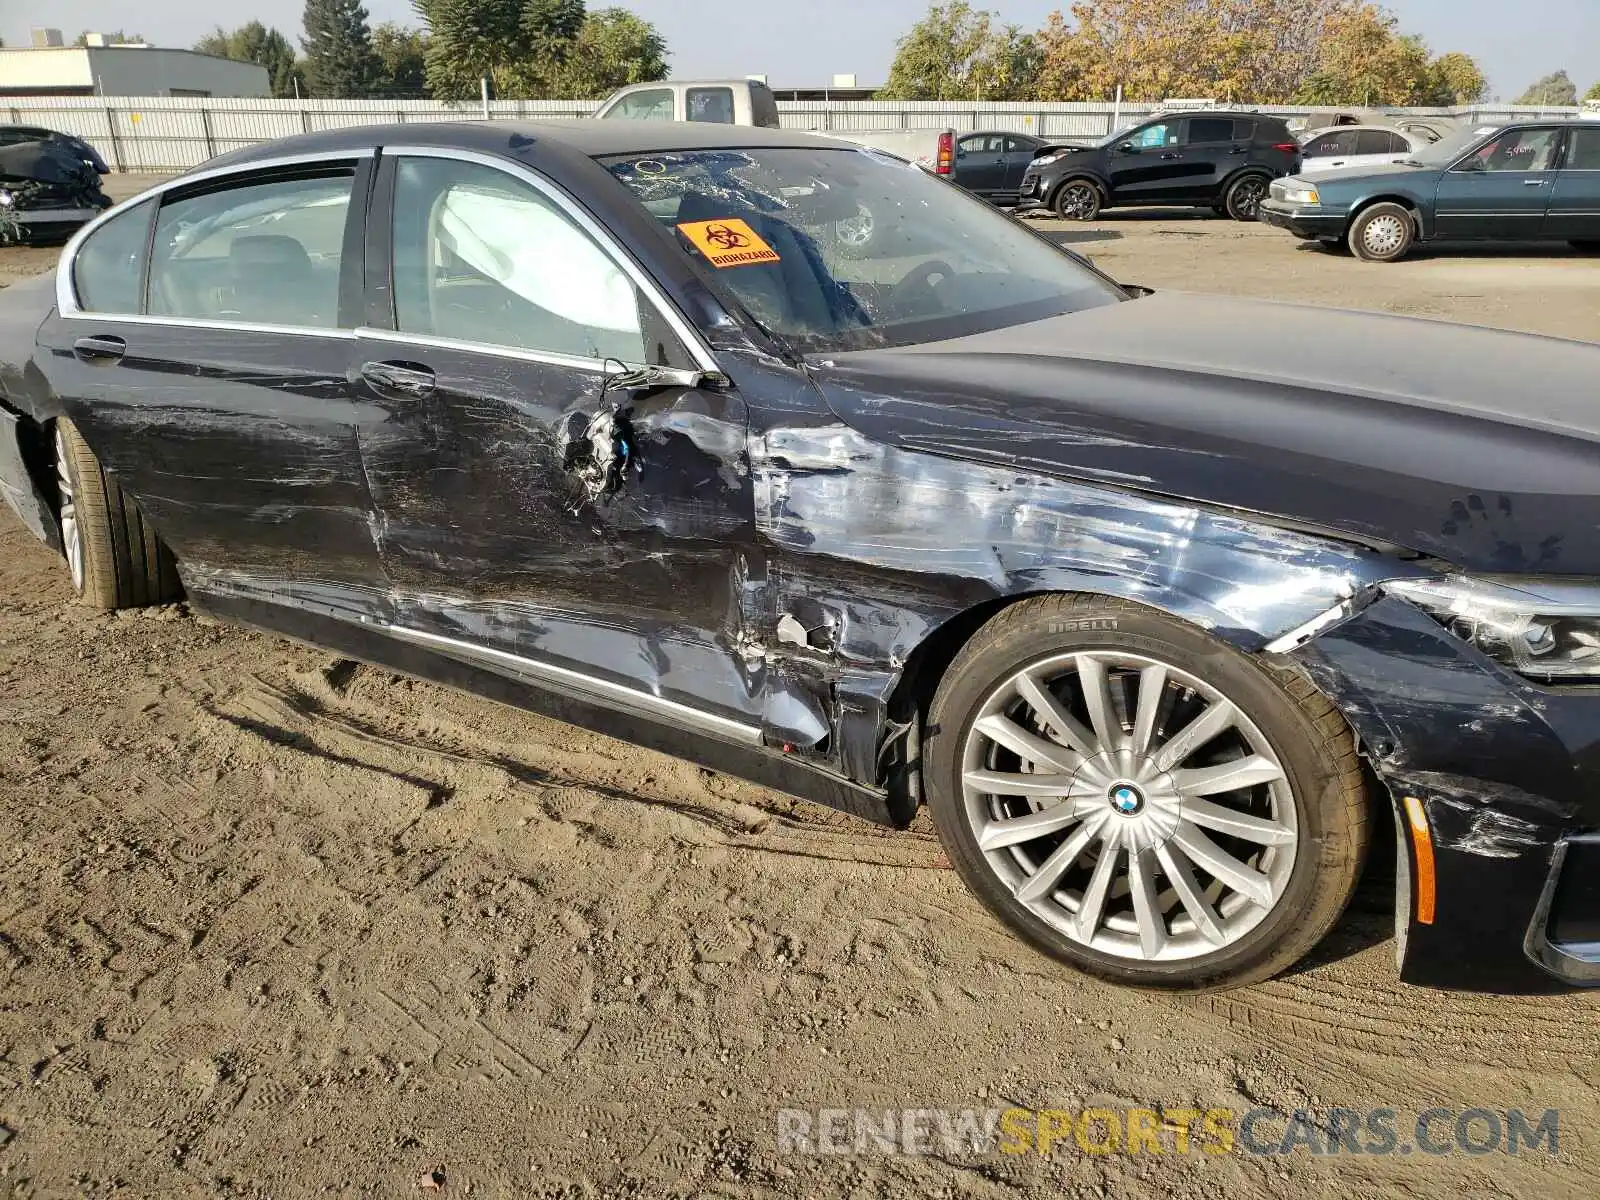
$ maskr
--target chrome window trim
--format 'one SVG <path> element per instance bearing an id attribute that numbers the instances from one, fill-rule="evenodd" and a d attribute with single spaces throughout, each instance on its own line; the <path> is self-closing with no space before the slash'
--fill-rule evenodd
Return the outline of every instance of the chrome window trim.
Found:
<path id="1" fill-rule="evenodd" d="M 222 319 L 178 317 L 155 314 L 128 314 L 85 311 L 62 315 L 70 319 L 90 321 L 114 321 L 119 324 L 156 325 L 175 328 L 268 334 L 286 334 L 348 340 L 355 340 L 357 329 L 341 327 L 283 325 Z"/>
<path id="2" fill-rule="evenodd" d="M 591 696 L 642 714 L 667 718 L 711 734 L 743 744 L 762 745 L 762 734 L 760 728 L 583 672 L 528 658 L 497 649 L 399 625 L 387 625 L 387 632 L 400 638 L 435 647 L 445 652 L 499 662 L 544 682 L 582 690 Z"/>
<path id="3" fill-rule="evenodd" d="M 363 326 L 353 331 L 355 336 L 362 339 L 488 355 L 554 366 L 596 374 L 605 374 L 614 370 L 617 363 L 630 368 L 645 365 L 615 358 L 606 359 L 582 357 L 474 341 Z"/>
<path id="4" fill-rule="evenodd" d="M 159 204 L 168 191 L 233 176 L 286 167 L 368 159 L 376 156 L 377 148 L 369 147 L 337 152 L 331 151 L 278 157 L 196 171 L 174 177 L 118 204 L 81 228 L 67 243 L 58 264 L 55 285 L 57 309 L 59 316 L 125 320 L 154 316 L 147 314 L 84 310 L 78 302 L 73 281 L 76 258 L 84 242 L 102 226 L 120 214 L 152 200 Z M 199 319 L 181 318 L 157 319 L 163 324 L 193 324 Z M 307 331 L 297 326 L 274 327 L 270 330 Z M 224 328 L 240 328 L 242 323 L 224 322 Z"/>
<path id="5" fill-rule="evenodd" d="M 593 239 L 602 252 L 624 272 L 677 335 L 703 372 L 721 372 L 721 367 L 699 334 L 649 275 L 597 220 L 555 184 L 524 164 L 502 157 L 454 147 L 397 145 L 382 147 L 385 158 L 422 157 L 466 162 L 497 170 L 528 185 L 555 205 Z M 479 343 L 451 342 L 485 352 L 493 352 L 501 348 Z M 515 356 L 540 355 L 521 348 L 505 348 L 519 352 Z M 534 360 L 547 361 L 551 356 L 545 355 Z"/>

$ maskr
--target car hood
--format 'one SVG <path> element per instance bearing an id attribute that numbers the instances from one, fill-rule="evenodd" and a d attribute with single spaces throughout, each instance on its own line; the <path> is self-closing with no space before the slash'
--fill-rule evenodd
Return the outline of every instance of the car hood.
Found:
<path id="1" fill-rule="evenodd" d="M 993 332 L 907 348 L 843 353 L 812 366 L 836 416 L 870 437 L 908 449 L 993 463 L 1260 514 L 1439 557 L 1470 570 L 1600 575 L 1600 346 L 1431 321 L 1210 296 L 1166 293 Z"/>
<path id="2" fill-rule="evenodd" d="M 1313 181 L 1320 189 L 1339 184 L 1359 185 L 1369 182 L 1385 186 L 1414 179 L 1428 179 L 1438 174 L 1438 168 L 1405 163 L 1389 163 L 1376 165 L 1361 165 L 1333 168 L 1318 172 Z"/>

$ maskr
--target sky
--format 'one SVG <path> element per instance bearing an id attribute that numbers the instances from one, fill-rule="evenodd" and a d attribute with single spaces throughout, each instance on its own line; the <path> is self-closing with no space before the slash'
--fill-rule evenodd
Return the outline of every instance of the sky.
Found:
<path id="1" fill-rule="evenodd" d="M 855 73 L 863 86 L 885 81 L 897 38 L 927 10 L 927 0 L 590 0 L 591 8 L 619 2 L 656 24 L 670 44 L 673 74 L 683 77 L 766 75 L 775 86 L 818 86 L 839 74 Z M 1436 52 L 1459 50 L 1475 56 L 1490 79 L 1491 95 L 1510 101 L 1543 74 L 1565 68 L 1584 91 L 1600 79 L 1600 0 L 1518 0 L 1510 22 L 1506 0 L 1386 0 L 1406 32 L 1420 32 Z M 230 7 L 199 0 L 143 0 L 136 6 L 105 0 L 0 0 L 0 36 L 8 46 L 27 45 L 29 24 L 44 23 L 61 28 L 69 41 L 80 31 L 125 29 L 159 45 L 188 46 L 216 25 L 219 12 L 232 27 L 255 17 L 298 38 L 303 0 L 249 0 Z M 976 6 L 998 10 L 1004 20 L 1032 29 L 1071 0 L 976 0 Z M 409 0 L 367 0 L 371 20 L 416 23 Z"/>

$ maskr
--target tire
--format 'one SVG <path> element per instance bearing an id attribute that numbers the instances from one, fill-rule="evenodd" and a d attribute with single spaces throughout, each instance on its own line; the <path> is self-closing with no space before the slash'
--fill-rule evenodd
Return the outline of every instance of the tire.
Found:
<path id="1" fill-rule="evenodd" d="M 1302 675 L 1246 655 L 1154 610 L 1121 600 L 1057 595 L 1020 600 L 983 625 L 946 670 L 932 702 L 922 763 L 930 808 L 948 858 L 971 890 L 1008 927 L 1045 953 L 1113 982 L 1147 988 L 1209 990 L 1241 986 L 1277 975 L 1310 951 L 1339 917 L 1353 892 L 1368 842 L 1368 805 L 1354 739 L 1340 714 Z M 1104 672 L 1112 713 L 1101 728 L 1122 747 L 1118 758 L 1080 755 L 1063 747 L 1068 740 L 1096 750 L 1095 720 L 1082 681 Z M 1072 718 L 1074 731 L 1052 734 L 1015 682 L 1025 670 L 1050 686 L 1058 718 Z M 1207 713 L 1230 719 L 1186 746 L 1173 736 Z M 1236 757 L 1251 762 L 1243 784 L 1224 792 L 1216 775 Z M 1018 727 L 1035 740 L 1021 745 L 1052 760 L 1027 760 L 988 735 L 1014 739 Z M 1103 904 L 1083 933 L 1079 916 L 1110 854 L 1099 891 Z M 1034 797 L 985 791 L 1014 781 L 1031 775 Z M 1070 779 L 1073 800 L 1043 800 L 1049 785 Z M 1138 720 L 1138 694 L 1148 686 L 1154 720 Z M 1147 729 L 1150 755 L 1141 761 L 1130 746 Z M 1071 804 L 1075 815 L 1053 822 L 1045 815 Z M 1180 789 L 1167 772 L 1184 772 Z"/>
<path id="2" fill-rule="evenodd" d="M 1227 189 L 1224 202 L 1225 211 L 1230 218 L 1242 222 L 1254 222 L 1258 220 L 1260 205 L 1267 195 L 1271 182 L 1267 176 L 1255 173 L 1248 173 L 1234 180 Z"/>
<path id="3" fill-rule="evenodd" d="M 1053 200 L 1053 207 L 1059 219 L 1082 222 L 1093 221 L 1099 216 L 1103 202 L 1099 188 L 1090 180 L 1083 178 L 1067 179 L 1058 189 Z"/>
<path id="4" fill-rule="evenodd" d="M 1385 202 L 1373 205 L 1358 214 L 1351 226 L 1347 240 L 1353 254 L 1364 261 L 1375 262 L 1392 262 L 1404 257 L 1416 242 L 1416 225 L 1412 212 L 1398 203 Z"/>
<path id="5" fill-rule="evenodd" d="M 173 558 L 126 493 L 102 469 L 73 423 L 63 416 L 54 423 L 60 520 L 68 564 L 77 596 L 84 603 L 105 611 L 173 602 L 183 594 Z"/>

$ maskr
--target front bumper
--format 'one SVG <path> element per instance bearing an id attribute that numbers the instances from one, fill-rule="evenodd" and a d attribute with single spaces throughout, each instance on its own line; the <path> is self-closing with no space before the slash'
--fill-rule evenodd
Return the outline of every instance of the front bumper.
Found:
<path id="1" fill-rule="evenodd" d="M 99 216 L 103 209 L 88 207 L 64 207 L 60 208 L 21 208 L 10 211 L 9 216 L 27 232 L 44 234 L 53 232 L 68 233 Z"/>
<path id="2" fill-rule="evenodd" d="M 1600 987 L 1600 687 L 1540 687 L 1509 673 L 1403 600 L 1385 596 L 1292 653 L 1352 725 L 1397 814 L 1403 853 L 1397 929 L 1401 979 L 1427 986 L 1490 991 L 1549 989 L 1554 983 Z M 1425 822 L 1425 846 L 1408 829 L 1407 800 L 1414 801 Z"/>
<path id="3" fill-rule="evenodd" d="M 1258 217 L 1264 223 L 1287 230 L 1296 236 L 1306 240 L 1331 237 L 1339 238 L 1344 235 L 1347 219 L 1345 214 L 1320 207 L 1311 207 L 1296 205 L 1283 200 L 1269 198 L 1261 203 Z"/>

